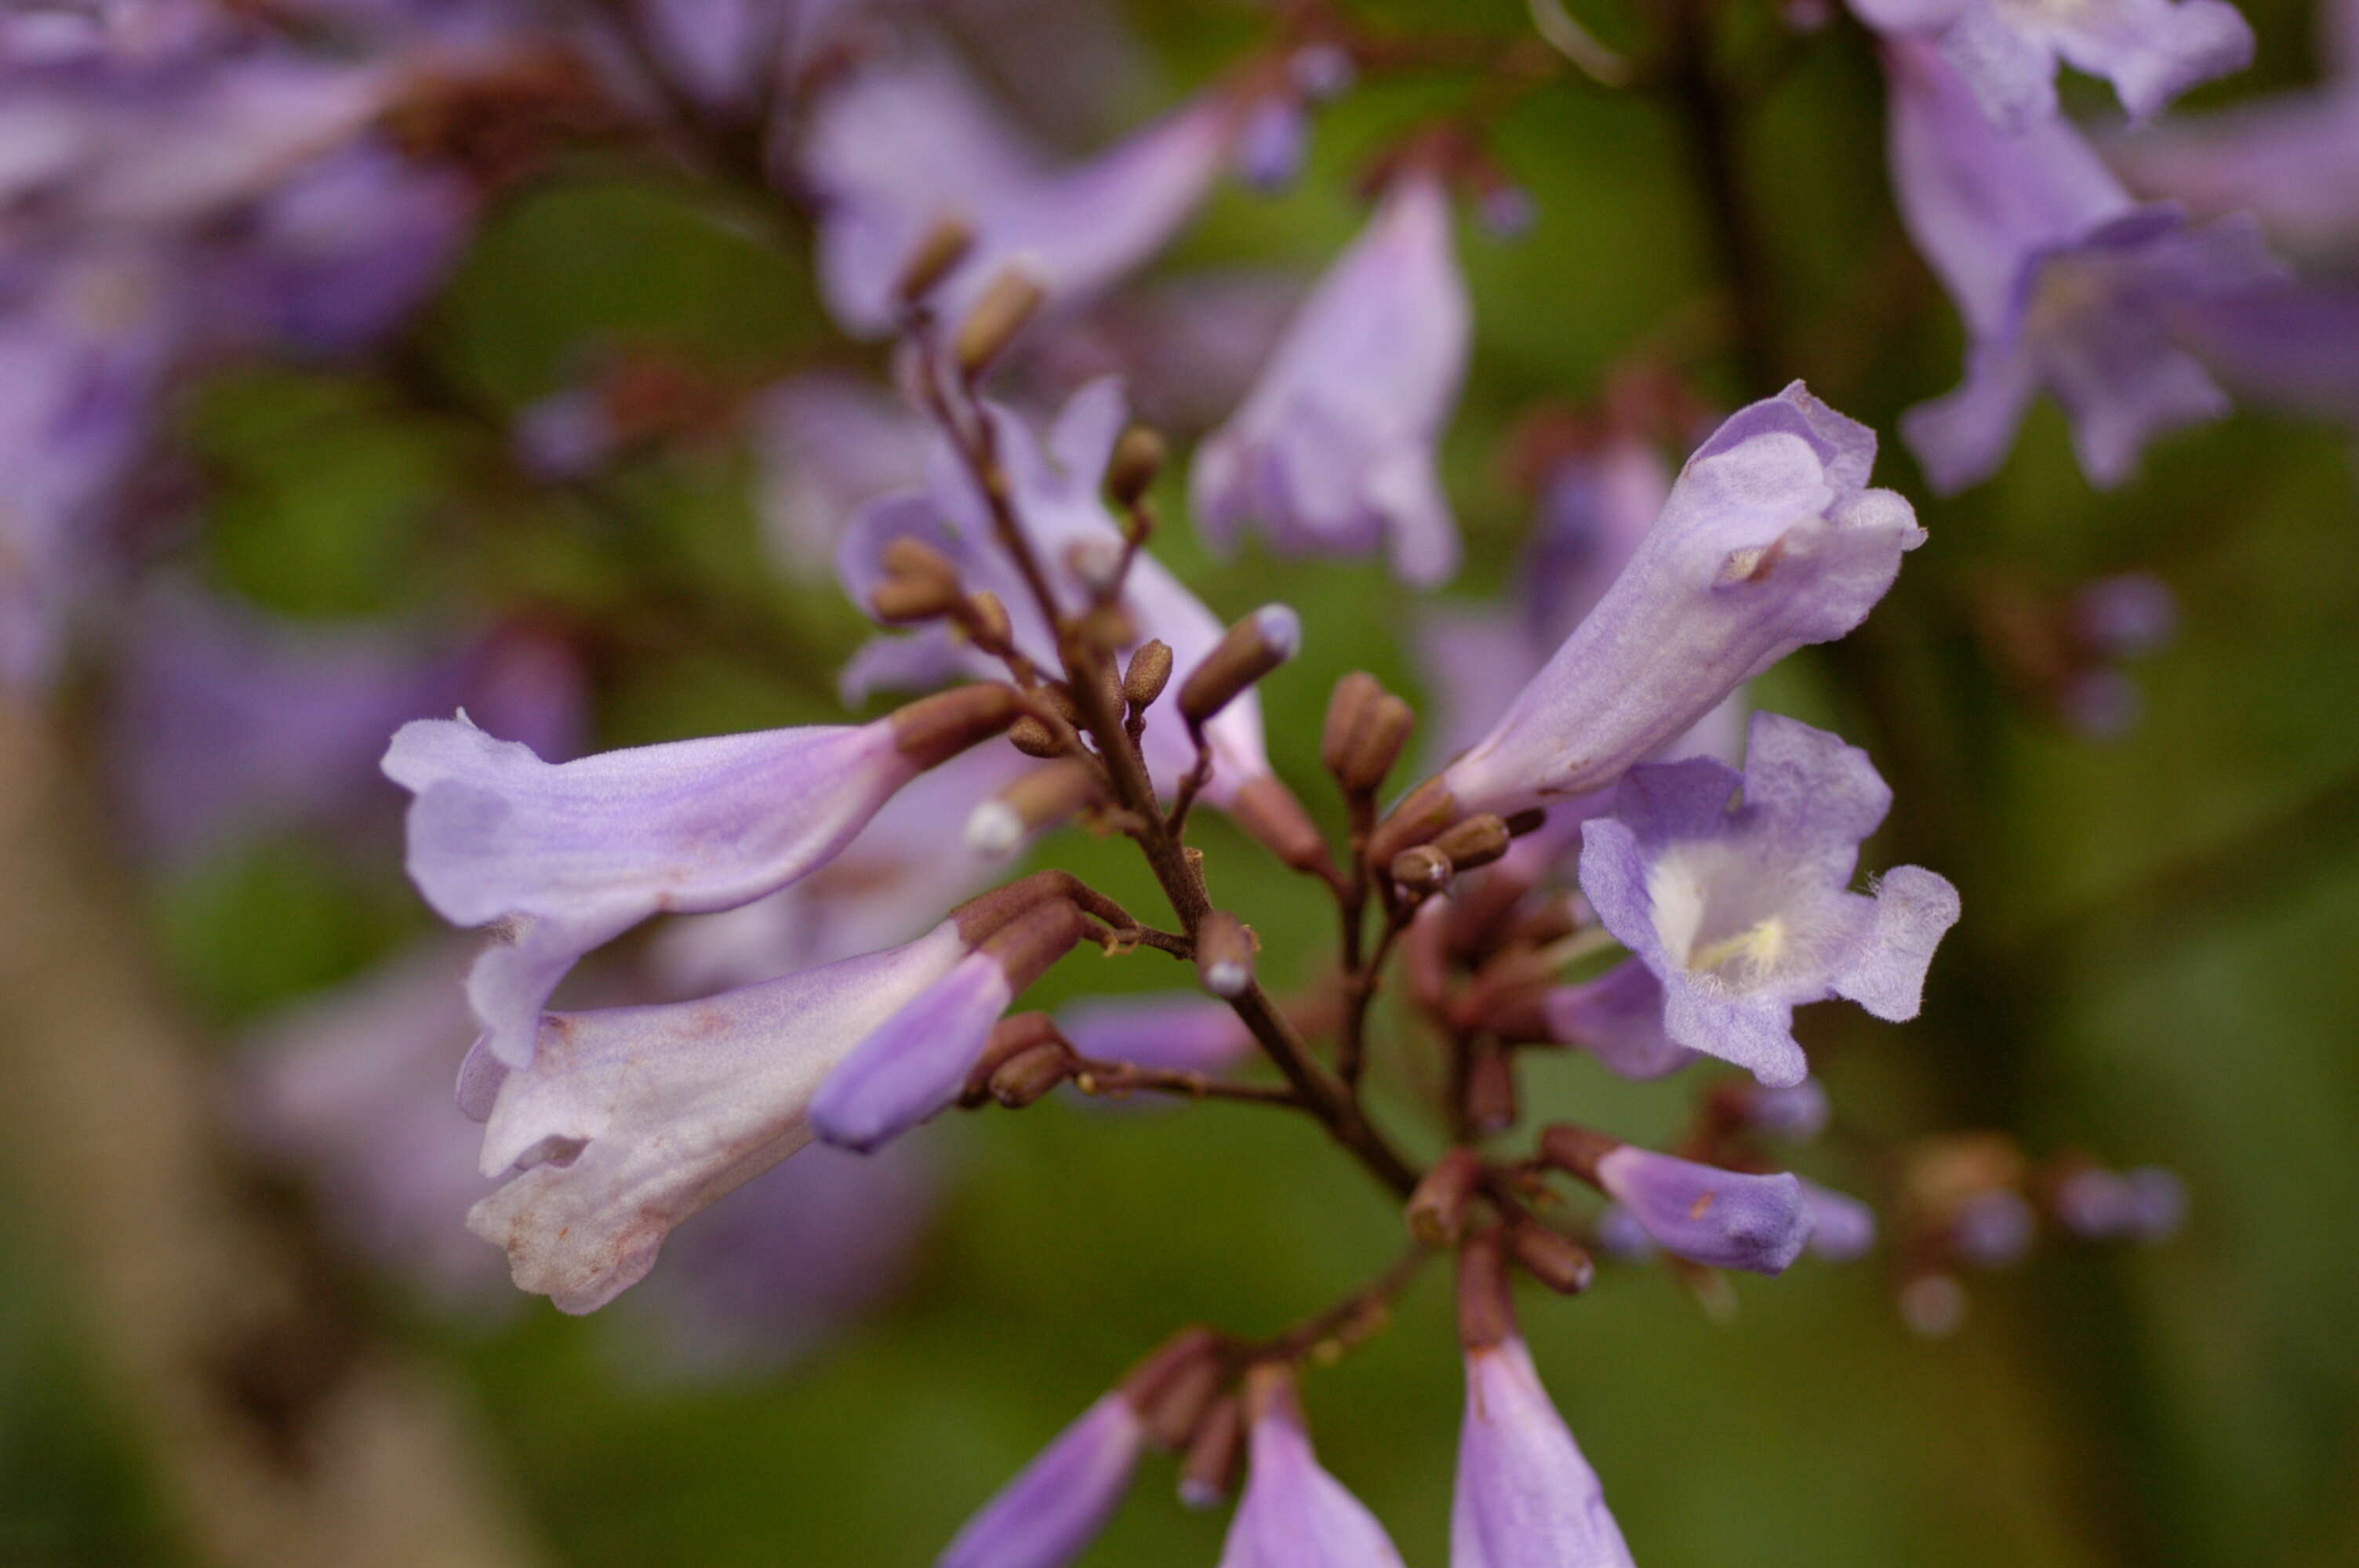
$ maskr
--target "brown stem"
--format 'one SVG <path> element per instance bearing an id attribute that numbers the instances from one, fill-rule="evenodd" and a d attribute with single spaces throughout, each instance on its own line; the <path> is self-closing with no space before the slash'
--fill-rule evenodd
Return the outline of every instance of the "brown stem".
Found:
<path id="1" fill-rule="evenodd" d="M 1263 1342 L 1245 1348 L 1245 1360 L 1297 1360 L 1309 1354 L 1321 1343 L 1342 1336 L 1355 1340 L 1380 1325 L 1387 1309 L 1410 1285 L 1434 1251 L 1421 1244 L 1414 1244 L 1383 1272 L 1327 1308 Z"/>
<path id="2" fill-rule="evenodd" d="M 1301 1103 L 1291 1088 L 1212 1078 L 1201 1073 L 1152 1068 L 1134 1064 L 1084 1059 L 1078 1061 L 1074 1080 L 1075 1087 L 1088 1095 L 1118 1097 L 1136 1092 L 1154 1092 L 1197 1099 L 1217 1099 L 1299 1108 Z"/>

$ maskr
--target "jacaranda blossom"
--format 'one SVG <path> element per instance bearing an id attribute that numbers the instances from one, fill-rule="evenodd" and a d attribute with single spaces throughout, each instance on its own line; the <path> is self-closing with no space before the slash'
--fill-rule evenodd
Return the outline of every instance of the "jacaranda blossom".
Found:
<path id="1" fill-rule="evenodd" d="M 1631 1553 L 1607 1507 L 1598 1478 L 1549 1400 L 1522 1337 L 1512 1332 L 1496 1343 L 1470 1346 L 1465 1350 L 1466 1395 L 1451 1519 L 1451 1568 L 1635 1568 Z"/>
<path id="2" fill-rule="evenodd" d="M 1189 481 L 1197 524 L 1216 546 L 1231 545 L 1246 524 L 1258 525 L 1281 550 L 1337 554 L 1387 552 L 1397 573 L 1412 585 L 1430 586 L 1449 579 L 1460 559 L 1456 525 L 1436 472 L 1436 448 L 1457 400 L 1469 351 L 1472 312 L 1452 248 L 1451 200 L 1438 174 L 1413 170 L 1394 179 L 1367 227 L 1305 302 L 1242 408 L 1199 449 Z"/>
<path id="3" fill-rule="evenodd" d="M 1790 1030 L 1794 1006 L 1842 996 L 1892 1022 L 1915 1017 L 1931 953 L 1960 911 L 1956 890 L 1934 872 L 1906 865 L 1886 872 L 1871 895 L 1850 892 L 1859 845 L 1885 818 L 1892 797 L 1864 753 L 1828 733 L 1776 714 L 1754 715 L 1744 773 L 1705 758 L 1636 768 L 1621 784 L 1613 815 L 1586 824 L 1580 866 L 1581 886 L 1606 927 L 1664 984 L 1664 1029 L 1673 1042 L 1742 1065 L 1769 1085 L 1799 1083 L 1808 1066 Z"/>
<path id="4" fill-rule="evenodd" d="M 930 700 L 960 706 L 946 731 L 923 703 L 864 726 L 816 726 L 658 744 L 547 764 L 522 745 L 492 738 L 465 719 L 413 721 L 397 733 L 383 763 L 387 775 L 415 794 L 408 818 L 408 871 L 429 903 L 453 925 L 497 928 L 468 982 L 493 1056 L 512 1068 L 529 1063 L 540 1011 L 576 958 L 657 913 L 726 910 L 774 892 L 824 864 L 897 789 L 932 763 L 1008 724 L 1016 709 L 1006 691 L 980 687 Z"/>
<path id="5" fill-rule="evenodd" d="M 1902 497 L 1866 485 L 1875 447 L 1872 432 L 1820 403 L 1798 384 L 1735 413 L 1690 458 L 1660 514 L 1618 578 L 1484 738 L 1406 802 L 1387 833 L 1399 848 L 1472 811 L 1511 812 L 1607 789 L 1631 767 L 1687 731 L 1737 687 L 1800 645 L 1838 638 L 1857 625 L 1897 578 L 1901 556 L 1926 537 Z"/>
<path id="6" fill-rule="evenodd" d="M 1875 1244 L 1878 1227 L 1875 1212 L 1869 1206 L 1849 1195 L 1805 1180 L 1801 1184 L 1803 1195 L 1812 1218 L 1807 1249 L 1813 1256 L 1833 1262 L 1851 1261 L 1865 1254 Z"/>
<path id="7" fill-rule="evenodd" d="M 1953 393 L 1908 411 L 1902 430 L 1937 490 L 1952 492 L 1986 478 L 2006 457 L 2027 407 L 2045 389 L 2065 406 L 2082 471 L 2100 487 L 2129 478 L 2145 444 L 2161 432 L 2224 416 L 2229 400 L 2178 337 L 2178 314 L 2279 285 L 2284 276 L 2248 220 L 2230 219 L 2198 229 L 2177 208 L 2136 204 L 2078 132 L 2059 117 L 2013 134 L 1990 124 L 1952 65 L 1929 44 L 1898 38 L 1883 48 L 1890 91 L 1889 148 L 1896 195 L 1909 234 L 1955 300 L 1970 336 L 1966 382 Z"/>
<path id="8" fill-rule="evenodd" d="M 1624 1144 L 1596 1160 L 1597 1183 L 1668 1252 L 1698 1264 L 1774 1275 L 1782 1272 L 1799 1254 L 1810 1236 L 1814 1212 L 1798 1178 L 1788 1173 L 1761 1175 L 1728 1171 Z"/>

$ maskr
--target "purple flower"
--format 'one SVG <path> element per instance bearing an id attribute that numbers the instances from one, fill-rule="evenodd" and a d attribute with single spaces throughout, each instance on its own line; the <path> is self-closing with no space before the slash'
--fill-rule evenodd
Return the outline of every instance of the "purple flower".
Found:
<path id="1" fill-rule="evenodd" d="M 1066 1006 L 1059 1014 L 1060 1027 L 1081 1053 L 1093 1058 L 1173 1071 L 1216 1072 L 1234 1065 L 1253 1051 L 1253 1039 L 1228 1003 L 1193 991 L 1118 997 L 1093 997 Z"/>
<path id="2" fill-rule="evenodd" d="M 2040 4 L 2036 0 L 1852 0 L 1853 7 L 1869 26 L 1891 37 L 1924 40 L 1960 71 L 1989 120 L 2016 131 L 2058 115 L 2054 78 L 2060 61 L 2110 81 L 2134 120 L 2144 120 L 2188 88 L 2245 68 L 2254 57 L 2254 34 L 2238 11 L 2224 0 L 2083 0 L 2072 5 Z"/>
<path id="3" fill-rule="evenodd" d="M 480 1167 L 486 1175 L 515 1174 L 468 1214 L 471 1229 L 506 1249 L 516 1283 L 572 1314 L 594 1311 L 646 1275 L 668 1233 L 687 1217 L 810 1141 L 810 1104 L 828 1074 L 895 1014 L 957 969 L 971 949 L 953 919 L 913 943 L 694 1001 L 546 1016 L 527 1065 L 500 1076 L 484 1130 Z"/>
<path id="4" fill-rule="evenodd" d="M 1002 954 L 985 948 L 973 954 L 896 1013 L 831 1072 L 810 1107 L 810 1124 L 819 1137 L 834 1145 L 864 1152 L 874 1150 L 945 1108 L 958 1097 L 992 1030 L 1020 989 L 1047 964 L 1029 961 L 1014 972 Z M 1079 936 L 1081 919 L 1069 906 L 1050 905 L 1023 918 L 1023 925 L 1041 925 L 1052 963 Z M 1061 921 L 1061 931 L 1047 930 Z"/>
<path id="5" fill-rule="evenodd" d="M 1753 716 L 1744 773 L 1705 758 L 1640 767 L 1622 782 L 1614 815 L 1585 825 L 1580 882 L 1604 925 L 1664 983 L 1664 1030 L 1675 1043 L 1736 1063 L 1773 1087 L 1800 1083 L 1808 1067 L 1790 1030 L 1796 1005 L 1842 996 L 1890 1021 L 1915 1016 L 1934 946 L 1960 914 L 1956 892 L 1943 878 L 1919 867 L 1894 868 L 1871 895 L 1849 892 L 1860 843 L 1885 817 L 1891 796 L 1864 753 L 1825 732 L 1772 713 Z"/>
<path id="6" fill-rule="evenodd" d="M 1746 1124 L 1758 1132 L 1790 1142 L 1806 1143 L 1815 1140 L 1827 1127 L 1832 1111 L 1823 1087 L 1814 1078 L 1806 1078 L 1798 1084 L 1776 1087 L 1756 1084 L 1746 1087 L 1738 1098 Z"/>
<path id="7" fill-rule="evenodd" d="M 1955 299 L 1971 338 L 1966 381 L 1956 392 L 1908 412 L 1902 428 L 1937 490 L 1952 492 L 1986 478 L 2005 458 L 2027 406 L 2043 388 L 2067 409 L 2082 469 L 2094 484 L 2108 488 L 2130 477 L 2145 442 L 2164 431 L 2223 416 L 2228 400 L 2173 333 L 2175 313 L 2281 281 L 2282 274 L 2246 220 L 2194 229 L 2177 208 L 2136 205 L 2078 133 L 2060 118 L 2013 135 L 1988 123 L 1956 70 L 1927 44 L 1896 38 L 1884 49 L 1890 90 L 1889 148 L 1897 196 L 1909 233 Z"/>
<path id="8" fill-rule="evenodd" d="M 2276 94 L 2193 119 L 2169 121 L 2102 142 L 2106 157 L 2135 190 L 2154 198 L 2179 201 L 2204 218 L 2249 211 L 2279 243 L 2298 254 L 2329 263 L 2346 258 L 2359 243 L 2359 63 L 2346 59 L 2339 75 L 2324 86 L 2305 92 Z"/>
<path id="9" fill-rule="evenodd" d="M 2015 1266 L 2027 1255 L 2037 1236 L 2037 1217 L 2029 1203 L 2014 1189 L 1999 1187 L 1975 1193 L 1958 1205 L 1948 1219 L 1948 1234 L 1951 1247 L 1962 1260 L 1979 1268 L 1995 1269 Z"/>
<path id="10" fill-rule="evenodd" d="M 963 221 L 976 236 L 968 258 L 941 285 L 932 301 L 948 319 L 959 318 L 1004 266 L 1021 265 L 1062 306 L 1085 301 L 1138 266 L 1170 238 L 1206 194 L 1226 155 L 1234 112 L 1219 96 L 1192 102 L 1088 162 L 1053 169 L 1013 136 L 965 78 L 937 55 L 860 73 L 822 101 L 809 129 L 801 171 L 821 207 L 819 256 L 822 291 L 838 322 L 857 334 L 883 335 L 897 325 L 896 281 L 927 233 L 945 218 Z"/>
<path id="11" fill-rule="evenodd" d="M 1451 1522 L 1451 1568 L 1634 1568 L 1632 1556 L 1606 1505 L 1599 1480 L 1546 1393 L 1523 1339 L 1513 1333 L 1496 1344 L 1472 1346 L 1465 1351 L 1466 1399 Z"/>
<path id="12" fill-rule="evenodd" d="M 754 453 L 760 469 L 756 502 L 772 557 L 797 577 L 819 576 L 832 567 L 838 542 L 861 506 L 870 500 L 924 482 L 929 442 L 929 426 L 897 397 L 865 381 L 840 373 L 810 372 L 781 380 L 758 395 L 749 412 Z"/>
<path id="13" fill-rule="evenodd" d="M 1833 1262 L 1852 1261 L 1864 1255 L 1875 1244 L 1878 1226 L 1874 1210 L 1858 1199 L 1805 1180 L 1800 1184 L 1812 1219 L 1808 1249 L 1813 1256 Z"/>
<path id="14" fill-rule="evenodd" d="M 2071 607 L 2074 631 L 2084 644 L 2106 657 L 2129 658 L 2146 655 L 2169 645 L 2177 636 L 2179 626 L 2178 598 L 2168 584 L 2149 572 L 2134 571 L 2118 573 L 2085 583 L 2074 595 Z"/>
<path id="15" fill-rule="evenodd" d="M 2183 1217 L 2186 1199 L 2183 1183 L 2169 1170 L 2151 1165 L 2120 1173 L 2093 1166 L 2073 1172 L 2060 1184 L 2053 1201 L 2058 1218 L 2070 1230 L 2087 1238 L 2159 1240 L 2176 1231 Z"/>
<path id="16" fill-rule="evenodd" d="M 2345 281 L 2300 280 L 2183 302 L 2171 314 L 2172 324 L 2188 350 L 2240 400 L 2359 425 L 2359 288 Z"/>
<path id="17" fill-rule="evenodd" d="M 1266 1364 L 1249 1375 L 1248 1399 L 1251 1409 L 1247 1480 L 1224 1543 L 1218 1568 L 1402 1568 L 1401 1559 L 1377 1519 L 1316 1462 L 1288 1369 Z"/>
<path id="18" fill-rule="evenodd" d="M 497 741 L 465 719 L 413 721 L 397 733 L 384 761 L 386 773 L 417 795 L 408 811 L 408 871 L 429 903 L 454 925 L 498 927 L 468 983 L 493 1055 L 511 1068 L 527 1065 L 540 1011 L 576 958 L 657 913 L 726 910 L 774 892 L 825 864 L 893 794 L 925 767 L 1005 725 L 1013 709 L 1004 693 L 971 688 L 933 701 L 982 700 L 945 734 L 912 708 L 864 726 L 807 727 L 640 747 L 551 765 L 517 742 Z"/>
<path id="19" fill-rule="evenodd" d="M 1002 459 L 1012 478 L 1015 507 L 1063 611 L 1077 613 L 1089 603 L 1087 587 L 1071 565 L 1076 552 L 1104 557 L 1120 548 L 1122 537 L 1102 501 L 1103 470 L 1127 417 L 1119 384 L 1103 379 L 1075 393 L 1041 441 L 1023 419 L 1003 407 L 988 406 Z M 1017 646 L 1046 668 L 1058 665 L 1056 641 L 1014 564 L 996 542 L 983 498 L 950 452 L 936 446 L 927 491 L 886 496 L 864 508 L 843 537 L 838 555 L 839 577 L 854 601 L 863 603 L 881 578 L 884 549 L 895 537 L 912 536 L 939 549 L 957 565 L 969 588 L 992 589 L 1008 609 Z M 1192 763 L 1195 752 L 1176 713 L 1177 692 L 1227 630 L 1221 622 L 1153 557 L 1141 553 L 1125 579 L 1124 602 L 1141 641 L 1158 637 L 1172 648 L 1175 676 L 1150 714 L 1144 739 L 1147 760 L 1159 787 L 1169 791 Z M 995 663 L 939 627 L 915 633 L 884 636 L 856 656 L 842 676 L 848 699 L 855 700 L 877 686 L 933 685 L 957 670 L 983 676 L 998 673 Z M 1275 787 L 1264 747 L 1259 701 L 1250 690 L 1231 702 L 1205 726 L 1215 765 L 1204 798 L 1227 809 L 1248 786 Z"/>
<path id="20" fill-rule="evenodd" d="M 1897 577 L 1901 555 L 1924 540 L 1908 503 L 1891 492 L 1865 488 L 1875 444 L 1871 431 L 1825 407 L 1798 384 L 1734 414 L 1689 460 L 1659 515 L 1616 580 L 1482 741 L 1427 785 L 1412 825 L 1432 832 L 1442 819 L 1476 811 L 1507 812 L 1607 789 L 1632 766 L 1690 730 L 1736 688 L 1799 646 L 1839 637 L 1858 624 Z"/>
<path id="21" fill-rule="evenodd" d="M 1057 1568 L 1075 1559 L 1099 1533 L 1126 1491 L 1147 1437 L 1145 1421 L 1119 1389 L 1099 1399 L 966 1523 L 938 1561 L 938 1568 Z"/>
<path id="22" fill-rule="evenodd" d="M 1623 1144 L 1596 1160 L 1597 1183 L 1630 1213 L 1661 1248 L 1676 1256 L 1711 1267 L 1777 1275 L 1794 1261 L 1810 1238 L 1813 1216 L 1799 1180 L 1789 1173 L 1761 1175 L 1735 1173 Z"/>
<path id="23" fill-rule="evenodd" d="M 1431 587 L 1453 574 L 1460 556 L 1456 527 L 1436 470 L 1436 448 L 1457 400 L 1471 340 L 1471 310 L 1453 253 L 1450 199 L 1438 175 L 1418 170 L 1395 178 L 1368 225 L 1305 302 L 1242 408 L 1198 450 L 1190 477 L 1191 503 L 1200 527 L 1217 548 L 1231 546 L 1244 524 L 1258 524 L 1280 549 L 1362 555 L 1385 547 L 1404 581 Z"/>

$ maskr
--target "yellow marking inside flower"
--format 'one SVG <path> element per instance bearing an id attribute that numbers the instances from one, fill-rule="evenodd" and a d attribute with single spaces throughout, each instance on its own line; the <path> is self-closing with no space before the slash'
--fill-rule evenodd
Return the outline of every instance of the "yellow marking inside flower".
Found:
<path id="1" fill-rule="evenodd" d="M 1712 1206 L 1716 1197 L 1716 1192 L 1706 1191 L 1696 1199 L 1690 1207 L 1689 1218 L 1692 1221 L 1701 1221 Z"/>
<path id="2" fill-rule="evenodd" d="M 1773 914 L 1739 933 L 1690 952 L 1687 968 L 1695 972 L 1716 972 L 1733 964 L 1750 973 L 1761 973 L 1773 968 L 1787 950 L 1789 931 L 1784 918 Z"/>

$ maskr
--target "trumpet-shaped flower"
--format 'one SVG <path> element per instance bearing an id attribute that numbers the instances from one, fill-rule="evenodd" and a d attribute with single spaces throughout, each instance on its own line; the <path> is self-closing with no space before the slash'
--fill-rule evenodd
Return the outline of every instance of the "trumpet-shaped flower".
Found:
<path id="1" fill-rule="evenodd" d="M 1148 1435 L 1145 1421 L 1123 1390 L 1115 1390 L 1099 1399 L 966 1523 L 938 1561 L 938 1568 L 1060 1568 L 1080 1554 L 1100 1531 L 1127 1489 Z"/>
<path id="2" fill-rule="evenodd" d="M 1698 1264 L 1776 1275 L 1798 1258 L 1811 1234 L 1814 1214 L 1799 1180 L 1789 1173 L 1761 1175 L 1736 1173 L 1623 1144 L 1595 1161 L 1597 1183 L 1634 1217 L 1664 1250 Z"/>
<path id="3" fill-rule="evenodd" d="M 1614 815 L 1587 824 L 1580 864 L 1581 885 L 1606 927 L 1663 982 L 1665 1031 L 1674 1043 L 1739 1064 L 1773 1087 L 1799 1083 L 1807 1065 L 1790 1028 L 1795 1005 L 1844 996 L 1887 1021 L 1914 1017 L 1934 946 L 1960 913 L 1956 892 L 1943 878 L 1916 866 L 1891 870 L 1872 895 L 1850 892 L 1859 844 L 1885 817 L 1891 795 L 1864 752 L 1830 734 L 1772 713 L 1753 716 L 1745 773 L 1704 758 L 1635 769 L 1620 786 Z"/>
<path id="4" fill-rule="evenodd" d="M 1217 546 L 1230 545 L 1246 523 L 1258 524 L 1280 549 L 1362 555 L 1385 547 L 1398 576 L 1425 587 L 1448 579 L 1459 562 L 1457 529 L 1436 470 L 1436 448 L 1458 397 L 1471 341 L 1471 310 L 1452 248 L 1451 200 L 1438 175 L 1418 170 L 1396 178 L 1366 228 L 1304 304 L 1242 408 L 1199 449 L 1190 475 L 1191 503 L 1200 525 Z"/>
<path id="5" fill-rule="evenodd" d="M 1402 1568 L 1401 1559 L 1379 1521 L 1316 1461 L 1288 1371 L 1267 1366 L 1254 1373 L 1248 1393 L 1253 1411 L 1248 1444 L 1248 1478 L 1219 1559 L 1219 1568 Z"/>
<path id="6" fill-rule="evenodd" d="M 641 747 L 549 765 L 521 744 L 494 739 L 465 719 L 412 721 L 395 735 L 384 771 L 416 795 L 408 815 L 408 871 L 431 905 L 453 924 L 497 928 L 469 979 L 469 992 L 495 1058 L 512 1068 L 527 1065 L 541 1010 L 577 957 L 657 913 L 727 910 L 774 892 L 824 864 L 899 787 L 927 767 L 1011 721 L 1014 701 L 1005 690 L 983 687 L 950 694 L 865 725 L 790 729 Z"/>
<path id="7" fill-rule="evenodd" d="M 1893 492 L 1866 488 L 1875 444 L 1872 432 L 1820 404 L 1798 384 L 1734 414 L 1690 458 L 1659 515 L 1618 578 L 1482 741 L 1410 798 L 1381 838 L 1395 849 L 1471 811 L 1512 811 L 1596 793 L 1691 728 L 1735 689 L 1799 645 L 1838 638 L 1858 624 L 1897 578 L 1901 555 L 1924 540 L 1908 504 Z"/>
<path id="8" fill-rule="evenodd" d="M 1451 1521 L 1451 1568 L 1634 1568 L 1632 1555 L 1605 1503 L 1600 1482 L 1540 1383 L 1527 1346 L 1512 1332 L 1496 1343 L 1469 1346 L 1465 1352 L 1466 1395 Z"/>

